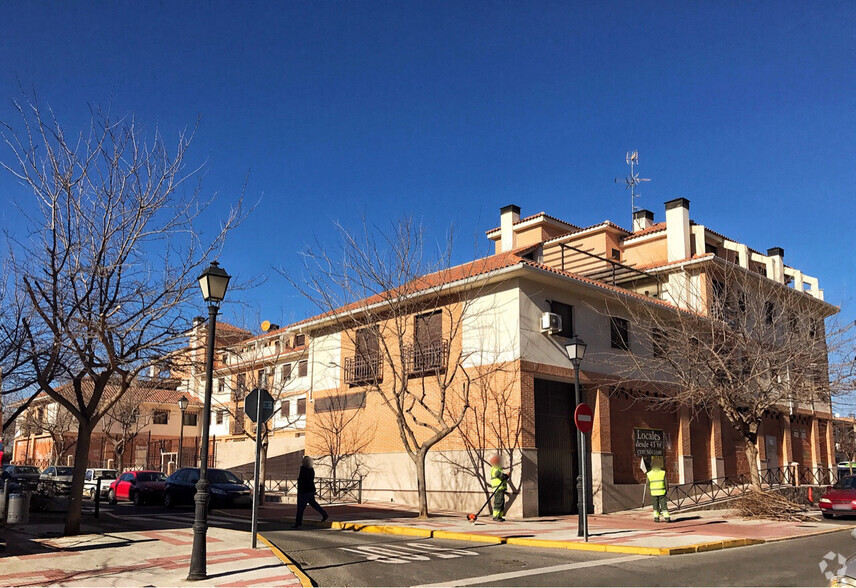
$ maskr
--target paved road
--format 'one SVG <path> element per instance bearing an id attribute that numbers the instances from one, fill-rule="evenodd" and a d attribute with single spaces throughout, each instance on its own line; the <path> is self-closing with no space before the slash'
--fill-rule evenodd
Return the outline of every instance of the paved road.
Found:
<path id="1" fill-rule="evenodd" d="M 850 555 L 856 551 L 856 543 L 847 531 L 809 538 L 701 554 L 663 557 L 634 556 L 571 551 L 324 530 L 307 529 L 296 531 L 290 530 L 268 531 L 265 536 L 293 558 L 319 586 L 428 586 L 435 585 L 498 586 L 663 585 L 709 586 L 825 586 L 827 581 L 820 571 L 819 564 L 828 552 Z"/>
<path id="2" fill-rule="evenodd" d="M 731 586 L 822 586 L 828 584 L 818 567 L 828 553 L 850 555 L 856 552 L 856 543 L 847 531 L 807 538 L 686 556 L 654 557 L 596 553 L 394 536 L 308 528 L 292 531 L 289 520 L 262 520 L 259 527 L 266 537 L 288 554 L 321 586 L 363 586 L 488 585 L 511 586 L 644 585 Z M 170 510 L 157 506 L 134 507 L 130 504 L 103 505 L 101 524 L 106 529 L 149 529 L 189 527 L 193 519 L 192 506 Z M 248 512 L 214 510 L 210 515 L 210 525 L 238 530 L 249 530 Z M 843 524 L 853 524 L 853 519 L 835 519 Z"/>

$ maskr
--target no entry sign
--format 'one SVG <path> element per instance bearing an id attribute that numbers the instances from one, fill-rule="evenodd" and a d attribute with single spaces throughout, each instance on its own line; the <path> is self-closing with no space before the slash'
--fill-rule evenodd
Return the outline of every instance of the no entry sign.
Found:
<path id="1" fill-rule="evenodd" d="M 574 421 L 578 430 L 585 434 L 591 433 L 593 426 L 593 410 L 586 404 L 581 402 L 577 407 L 574 413 Z"/>

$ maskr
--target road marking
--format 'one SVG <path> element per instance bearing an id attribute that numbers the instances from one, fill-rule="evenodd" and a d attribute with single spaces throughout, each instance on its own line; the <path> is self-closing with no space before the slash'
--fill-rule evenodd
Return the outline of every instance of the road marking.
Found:
<path id="1" fill-rule="evenodd" d="M 373 544 L 365 544 L 350 548 L 338 548 L 343 551 L 355 553 L 365 557 L 367 561 L 373 561 L 390 564 L 404 564 L 416 561 L 429 561 L 431 556 L 441 559 L 450 559 L 465 556 L 479 556 L 478 552 L 470 550 L 440 547 L 427 543 L 408 543 L 403 545 Z"/>
<path id="2" fill-rule="evenodd" d="M 623 563 L 647 558 L 650 556 L 634 556 L 628 556 L 589 561 L 531 569 L 462 579 L 457 579 L 439 583 L 419 585 L 413 588 L 436 588 L 450 586 L 469 586 L 479 584 L 494 584 L 501 581 L 528 576 L 540 575 L 572 570 L 593 567 Z"/>

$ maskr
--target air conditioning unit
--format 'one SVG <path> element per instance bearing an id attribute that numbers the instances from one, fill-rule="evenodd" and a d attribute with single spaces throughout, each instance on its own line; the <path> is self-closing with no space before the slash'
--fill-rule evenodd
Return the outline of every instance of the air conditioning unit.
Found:
<path id="1" fill-rule="evenodd" d="M 562 320 L 560 315 L 554 313 L 546 312 L 541 315 L 540 328 L 541 332 L 552 335 L 562 331 Z"/>

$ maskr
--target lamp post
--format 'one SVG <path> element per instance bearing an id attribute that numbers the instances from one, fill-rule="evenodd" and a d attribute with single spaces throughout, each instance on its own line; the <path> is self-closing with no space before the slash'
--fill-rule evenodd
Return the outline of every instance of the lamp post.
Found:
<path id="1" fill-rule="evenodd" d="M 178 401 L 178 405 L 180 409 L 181 415 L 180 434 L 178 454 L 177 464 L 178 468 L 182 467 L 183 438 L 183 433 L 185 417 L 185 412 L 187 408 L 188 404 L 188 399 L 183 395 Z"/>
<path id="2" fill-rule="evenodd" d="M 589 483 L 588 479 L 586 438 L 583 432 L 577 429 L 577 454 L 578 470 L 577 483 L 578 505 L 578 535 L 588 540 L 587 511 L 587 492 Z M 565 346 L 568 355 L 574 367 L 575 385 L 575 394 L 574 411 L 582 402 L 579 373 L 581 364 L 586 350 L 586 344 L 581 338 L 574 336 Z"/>
<path id="3" fill-rule="evenodd" d="M 216 319 L 220 304 L 224 298 L 231 276 L 214 260 L 198 279 L 204 300 L 208 303 L 209 316 L 206 355 L 206 374 L 199 470 L 199 479 L 196 487 L 195 502 L 195 514 L 193 528 L 194 534 L 189 573 L 186 580 L 202 580 L 207 578 L 206 544 L 207 528 L 207 516 L 209 496 L 209 483 L 207 477 L 209 435 Z"/>

